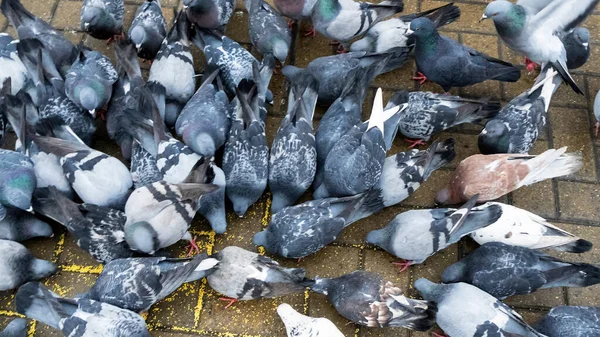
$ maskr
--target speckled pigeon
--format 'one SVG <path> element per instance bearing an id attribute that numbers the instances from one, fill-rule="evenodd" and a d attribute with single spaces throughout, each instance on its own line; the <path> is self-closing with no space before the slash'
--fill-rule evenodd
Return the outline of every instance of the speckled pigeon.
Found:
<path id="1" fill-rule="evenodd" d="M 184 0 L 183 2 L 184 10 L 187 16 L 192 23 L 199 28 L 214 29 L 218 28 L 222 30 L 228 22 L 236 7 L 236 0 Z"/>
<path id="2" fill-rule="evenodd" d="M 568 306 L 559 306 L 552 309 L 535 324 L 535 328 L 541 333 L 545 334 L 548 337 L 581 337 L 594 336 L 600 334 L 600 307 Z"/>
<path id="3" fill-rule="evenodd" d="M 121 38 L 123 33 L 123 20 L 125 9 L 123 0 L 84 0 L 81 10 L 81 29 L 93 37 L 98 39 L 109 40 Z"/>
<path id="4" fill-rule="evenodd" d="M 135 46 L 139 57 L 149 60 L 153 60 L 156 56 L 167 34 L 167 25 L 161 7 L 160 0 L 145 0 L 140 6 L 137 11 L 134 19 L 129 29 L 128 34 L 130 39 Z"/>
<path id="5" fill-rule="evenodd" d="M 130 171 L 131 173 L 134 189 L 142 187 L 159 181 L 163 179 L 163 175 L 158 168 L 156 164 L 156 158 L 151 153 L 144 149 L 142 145 L 137 141 L 133 141 L 132 148 Z"/>
<path id="6" fill-rule="evenodd" d="M 28 72 L 18 55 L 17 50 L 18 40 L 14 40 L 8 33 L 0 33 L 0 89 L 2 89 L 6 79 L 10 78 L 10 89 L 9 94 L 16 95 L 21 90 L 25 90 L 31 97 L 36 97 L 36 87 L 31 78 Z"/>
<path id="7" fill-rule="evenodd" d="M 225 233 L 227 226 L 225 203 L 226 189 L 226 179 L 223 170 L 213 162 L 210 162 L 208 166 L 204 183 L 216 185 L 218 189 L 212 192 L 202 195 L 197 206 L 197 212 L 207 219 L 215 233 L 220 234 Z"/>
<path id="8" fill-rule="evenodd" d="M 136 313 L 108 304 L 88 299 L 69 299 L 63 298 L 47 289 L 43 284 L 36 282 L 30 282 L 20 288 L 15 297 L 17 312 L 50 326 L 61 331 L 66 336 L 118 337 L 122 336 L 137 337 L 150 337 L 144 319 Z"/>
<path id="9" fill-rule="evenodd" d="M 263 0 L 245 0 L 247 9 L 249 14 L 249 32 L 251 41 L 261 54 L 271 54 L 283 64 L 284 64 L 287 58 L 292 38 L 290 29 L 283 17 L 272 8 L 268 3 Z"/>
<path id="10" fill-rule="evenodd" d="M 41 279 L 49 276 L 53 274 L 57 271 L 57 267 L 52 262 L 35 258 L 28 249 L 19 243 L 7 240 L 0 240 L 0 252 L 3 258 L 0 261 L 0 271 L 2 275 L 0 282 L 0 291 L 4 291 L 16 288 L 27 282 Z"/>
<path id="11" fill-rule="evenodd" d="M 27 325 L 27 321 L 22 318 L 14 318 L 7 324 L 4 330 L 0 331 L 0 337 L 26 337 L 28 332 Z"/>
<path id="12" fill-rule="evenodd" d="M 336 337 L 345 337 L 334 324 L 328 318 L 316 318 L 304 315 L 296 311 L 288 303 L 282 303 L 277 308 L 277 312 L 286 327 L 288 337 L 317 337 L 321 336 Z"/>

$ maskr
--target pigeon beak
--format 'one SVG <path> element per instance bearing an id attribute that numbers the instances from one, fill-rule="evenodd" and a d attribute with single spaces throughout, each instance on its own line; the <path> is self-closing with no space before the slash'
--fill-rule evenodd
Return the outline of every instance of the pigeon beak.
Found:
<path id="1" fill-rule="evenodd" d="M 137 44 L 135 45 L 136 49 L 140 50 L 139 49 L 141 48 L 141 44 Z"/>
<path id="2" fill-rule="evenodd" d="M 93 118 L 96 118 L 96 112 L 94 108 L 93 110 L 89 110 L 90 115 L 91 114 Z"/>
<path id="3" fill-rule="evenodd" d="M 589 44 L 587 41 L 586 43 L 582 43 L 582 45 L 586 48 L 588 48 Z"/>
<path id="4" fill-rule="evenodd" d="M 183 8 L 185 10 L 187 10 L 189 7 L 190 6 L 184 5 Z"/>
<path id="5" fill-rule="evenodd" d="M 85 24 L 84 22 L 84 26 L 85 30 L 87 30 L 90 24 L 91 23 L 86 22 Z"/>
<path id="6" fill-rule="evenodd" d="M 414 33 L 414 31 L 409 28 L 405 31 L 407 32 L 404 34 L 407 36 L 413 35 Z"/>
<path id="7" fill-rule="evenodd" d="M 479 21 L 480 23 L 485 20 L 488 19 L 488 16 L 484 15 L 486 14 L 483 14 Z"/>

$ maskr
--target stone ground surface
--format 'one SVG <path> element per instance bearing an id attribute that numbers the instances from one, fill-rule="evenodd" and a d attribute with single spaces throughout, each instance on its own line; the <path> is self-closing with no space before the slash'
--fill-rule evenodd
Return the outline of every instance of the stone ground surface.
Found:
<path id="1" fill-rule="evenodd" d="M 596 262 L 600 260 L 600 181 L 599 142 L 593 135 L 593 100 L 600 86 L 600 16 L 597 12 L 587 20 L 586 25 L 592 32 L 592 57 L 586 66 L 572 73 L 587 95 L 580 97 L 564 86 L 554 96 L 548 119 L 548 126 L 532 152 L 539 153 L 547 149 L 568 146 L 570 151 L 583 152 L 584 167 L 578 174 L 537 184 L 517 191 L 504 197 L 504 201 L 534 212 L 549 219 L 558 226 L 595 243 L 594 250 L 581 255 L 561 254 L 563 258 L 575 261 Z M 205 282 L 195 282 L 184 286 L 150 310 L 145 316 L 154 336 L 175 337 L 198 336 L 285 336 L 285 328 L 275 313 L 277 305 L 285 301 L 301 312 L 330 319 L 348 336 L 428 336 L 432 333 L 418 333 L 403 329 L 369 329 L 350 324 L 336 312 L 323 296 L 305 293 L 274 299 L 238 303 L 227 309 Z M 298 266 L 306 268 L 309 276 L 335 277 L 359 269 L 378 272 L 413 296 L 419 296 L 410 284 L 422 276 L 439 282 L 442 270 L 476 247 L 471 240 L 465 240 L 440 252 L 421 265 L 399 275 L 391 264 L 396 258 L 363 242 L 367 232 L 385 225 L 397 214 L 412 208 L 433 207 L 433 195 L 442 187 L 459 161 L 478 152 L 476 142 L 480 127 L 469 125 L 441 133 L 438 138 L 455 137 L 457 157 L 449 167 L 439 170 L 413 195 L 402 203 L 347 228 L 335 243 L 298 263 L 294 260 L 282 260 L 283 264 L 292 267 Z M 55 238 L 29 241 L 24 244 L 38 257 L 52 260 L 60 266 L 58 273 L 43 282 L 60 295 L 72 296 L 85 291 L 91 286 L 102 268 L 76 245 L 62 229 L 57 228 Z M 209 254 L 229 245 L 235 245 L 251 250 L 258 250 L 252 243 L 252 235 L 268 224 L 270 217 L 269 198 L 266 194 L 241 220 L 229 212 L 229 225 L 226 235 L 215 235 L 204 220 L 197 219 L 192 226 L 202 246 Z M 461 19 L 444 29 L 445 34 L 490 55 L 521 65 L 522 59 L 509 51 L 498 39 L 491 23 L 477 23 L 487 3 L 486 1 L 456 1 L 462 12 Z M 27 8 L 62 31 L 75 43 L 81 42 L 114 58 L 111 47 L 78 31 L 81 1 L 59 0 L 22 0 Z M 554 289 L 540 291 L 532 295 L 513 298 L 507 301 L 532 322 L 555 305 L 600 305 L 600 288 L 596 286 L 585 289 Z M 516 83 L 502 83 L 491 81 L 452 92 L 471 97 L 488 96 L 506 102 L 531 87 L 536 76 L 527 74 L 522 65 L 522 79 Z M 388 98 L 398 89 L 440 91 L 439 87 L 430 83 L 420 86 L 410 79 L 416 71 L 415 62 L 411 61 L 401 69 L 376 79 L 366 100 L 365 111 L 369 109 L 376 87 L 382 87 Z M 294 45 L 288 62 L 303 67 L 316 57 L 334 54 L 325 37 L 307 38 L 302 35 L 307 24 L 294 28 Z M 275 95 L 275 103 L 269 114 L 267 135 L 271 141 L 285 112 L 287 85 L 280 74 L 273 76 L 271 88 Z M 227 29 L 227 35 L 252 49 L 247 31 L 247 16 L 239 0 L 238 11 L 233 16 Z M 0 292 L 0 327 L 15 313 L 13 292 Z M 448 3 L 443 1 L 405 0 L 405 14 L 427 9 Z M 117 147 L 108 140 L 104 128 L 99 126 L 96 148 L 118 157 Z M 44 337 L 61 335 L 45 326 L 31 322 L 30 336 Z M 179 0 L 162 0 L 166 20 L 172 22 Z M 126 27 L 128 27 L 141 0 L 126 0 Z M 16 36 L 13 29 L 0 14 L 0 30 Z M 398 138 L 392 151 L 403 151 L 408 149 L 402 139 Z M 202 71 L 203 57 L 196 48 L 197 73 Z M 176 254 L 183 254 L 185 243 L 170 249 Z M 316 116 L 317 121 L 327 109 L 320 107 Z M 141 64 L 147 70 L 149 64 Z"/>

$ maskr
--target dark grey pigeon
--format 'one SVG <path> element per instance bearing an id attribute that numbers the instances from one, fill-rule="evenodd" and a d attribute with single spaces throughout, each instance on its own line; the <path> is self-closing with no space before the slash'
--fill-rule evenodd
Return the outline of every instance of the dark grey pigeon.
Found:
<path id="1" fill-rule="evenodd" d="M 552 309 L 536 323 L 535 327 L 540 333 L 544 334 L 548 337 L 584 337 L 600 335 L 600 307 L 570 306 L 560 306 Z"/>
<path id="2" fill-rule="evenodd" d="M 123 212 L 100 206 L 84 204 L 80 206 L 66 197 L 53 187 L 49 187 L 47 191 L 39 190 L 36 194 L 33 205 L 36 212 L 49 218 L 66 227 L 78 246 L 99 262 L 105 263 L 118 258 L 132 257 L 134 253 L 125 241 L 124 234 L 125 217 Z"/>
<path id="3" fill-rule="evenodd" d="M 3 331 L 0 331 L 0 337 L 27 337 L 27 321 L 22 318 L 15 318 L 9 322 L 9 324 L 5 327 Z"/>
<path id="4" fill-rule="evenodd" d="M 124 0 L 84 0 L 81 10 L 81 29 L 96 39 L 111 40 L 115 40 L 123 37 Z"/>
<path id="5" fill-rule="evenodd" d="M 400 114 L 400 119 L 398 125 L 398 130 L 407 138 L 422 140 L 429 140 L 432 135 L 460 124 L 480 122 L 483 119 L 492 117 L 499 111 L 501 106 L 498 102 L 491 102 L 487 97 L 479 100 L 462 98 L 457 96 L 442 95 L 430 92 L 410 92 L 403 90 L 398 93 L 399 98 L 396 103 L 407 103 L 408 107 Z M 415 141 L 412 146 L 422 143 L 422 142 Z"/>
<path id="6" fill-rule="evenodd" d="M 270 54 L 272 55 L 284 65 L 287 58 L 291 43 L 292 38 L 290 29 L 285 19 L 266 2 L 263 0 L 245 0 L 246 5 L 249 15 L 249 31 L 251 42 L 258 50 L 262 55 Z"/>
<path id="7" fill-rule="evenodd" d="M 318 85 L 311 75 L 307 80 L 306 87 L 291 90 L 303 90 L 296 93 L 299 99 L 294 102 L 289 102 L 293 107 L 287 114 L 277 132 L 271 148 L 269 166 L 269 185 L 272 195 L 272 202 L 271 209 L 273 213 L 293 204 L 312 184 L 317 168 L 317 153 L 312 125 L 318 90 Z M 304 101 L 305 97 L 313 103 L 309 108 Z"/>
<path id="8" fill-rule="evenodd" d="M 322 184 L 318 187 L 314 194 L 315 198 L 350 196 L 365 192 L 377 184 L 381 175 L 386 154 L 387 146 L 384 136 L 386 132 L 384 125 L 387 121 L 398 116 L 408 105 L 397 106 L 384 110 L 381 87 L 376 94 L 372 112 L 369 121 L 352 127 L 330 150 L 325 161 Z"/>
<path id="9" fill-rule="evenodd" d="M 136 47 L 138 56 L 144 59 L 153 60 L 156 56 L 167 34 L 167 25 L 161 7 L 160 0 L 145 0 L 140 6 L 137 11 L 134 19 L 128 31 L 129 38 Z"/>
<path id="10" fill-rule="evenodd" d="M 275 261 L 265 256 L 234 246 L 228 246 L 210 257 L 220 261 L 215 271 L 207 277 L 208 284 L 217 292 L 231 298 L 230 306 L 236 300 L 247 300 L 278 297 L 293 293 L 303 292 L 307 286 L 311 285 L 314 281 L 305 277 L 305 270 L 301 268 L 284 268 Z"/>
<path id="11" fill-rule="evenodd" d="M 312 291 L 327 296 L 340 315 L 357 324 L 370 327 L 403 327 L 418 331 L 428 331 L 435 323 L 437 307 L 434 302 L 412 299 L 403 295 L 403 291 L 392 283 L 383 279 L 379 274 L 357 270 L 351 273 L 335 278 L 315 278 L 315 283 L 310 287 Z"/>
<path id="12" fill-rule="evenodd" d="M 60 73 L 64 76 L 77 57 L 78 52 L 76 47 L 60 32 L 55 29 L 47 23 L 26 10 L 19 0 L 2 0 L 0 7 L 1 11 L 11 24 L 17 31 L 19 39 L 35 38 L 40 41 L 49 52 L 53 62 Z"/>
<path id="13" fill-rule="evenodd" d="M 36 86 L 31 78 L 27 69 L 20 59 L 17 52 L 17 46 L 20 41 L 13 39 L 13 37 L 6 33 L 0 33 L 0 89 L 4 93 L 15 95 L 21 90 L 23 90 L 33 97 L 36 97 Z M 4 88 L 6 79 L 10 79 L 8 91 Z"/>
<path id="14" fill-rule="evenodd" d="M 7 240 L 0 240 L 0 251 L 2 258 L 0 262 L 0 272 L 2 276 L 0 283 L 0 291 L 4 291 L 16 288 L 27 282 L 41 279 L 49 276 L 53 274 L 57 271 L 57 267 L 52 262 L 35 258 L 28 249 L 19 243 Z"/>
<path id="15" fill-rule="evenodd" d="M 214 29 L 218 28 L 222 30 L 228 22 L 236 7 L 236 0 L 184 0 L 183 3 L 184 9 L 187 16 L 192 23 L 199 28 Z"/>
<path id="16" fill-rule="evenodd" d="M 582 66 L 588 61 L 590 54 L 590 48 L 589 44 L 590 38 L 590 32 L 586 28 L 578 27 L 566 35 L 561 38 L 567 53 L 567 66 L 569 70 L 580 68 Z"/>
<path id="17" fill-rule="evenodd" d="M 63 298 L 47 289 L 44 285 L 37 282 L 30 282 L 20 288 L 15 297 L 17 312 L 50 326 L 61 331 L 66 336 L 119 337 L 123 336 L 134 337 L 150 337 L 144 319 L 136 313 L 108 304 L 88 299 L 69 299 Z"/>
<path id="18" fill-rule="evenodd" d="M 391 254 L 405 260 L 403 271 L 411 265 L 423 263 L 428 257 L 445 248 L 457 242 L 463 237 L 480 228 L 490 225 L 499 219 L 502 214 L 501 207 L 497 205 L 487 204 L 474 208 L 478 195 L 476 195 L 459 209 L 452 209 L 444 208 L 424 210 L 412 210 L 399 214 L 383 229 L 369 232 L 366 241 L 382 248 Z"/>
<path id="19" fill-rule="evenodd" d="M 31 199 L 36 186 L 36 177 L 34 171 L 34 166 L 30 159 L 25 155 L 20 153 L 4 149 L 0 149 L 0 213 L 2 213 L 3 207 L 15 207 L 24 210 L 28 210 L 31 206 Z"/>
<path id="20" fill-rule="evenodd" d="M 309 201 L 298 205 L 286 207 L 274 215 L 266 229 L 254 235 L 253 244 L 263 246 L 267 252 L 288 258 L 302 258 L 318 251 L 335 240 L 344 228 L 361 218 L 358 214 L 366 213 L 373 214 L 382 209 L 383 205 L 379 201 L 380 190 L 373 190 L 360 195 L 341 198 L 331 198 Z"/>
<path id="21" fill-rule="evenodd" d="M 230 112 L 230 103 L 226 93 L 222 87 L 213 85 L 213 81 L 219 73 L 219 69 L 217 69 L 205 79 L 203 83 L 185 106 L 176 122 L 175 127 L 177 133 L 182 139 L 185 144 L 198 154 L 204 157 L 212 157 L 224 145 L 231 125 Z"/>
<path id="22" fill-rule="evenodd" d="M 249 106 L 249 98 L 256 96 L 256 86 L 248 89 L 253 83 L 249 81 L 243 80 L 240 84 L 237 97 L 233 103 L 233 121 L 224 150 L 223 159 L 223 169 L 226 179 L 226 195 L 232 201 L 235 213 L 240 217 L 244 216 L 248 208 L 261 197 L 267 185 L 269 158 L 269 152 L 265 132 L 265 126 L 259 116 L 258 111 Z"/>
<path id="23" fill-rule="evenodd" d="M 520 315 L 499 300 L 474 286 L 465 283 L 447 284 L 436 284 L 424 278 L 420 278 L 414 283 L 414 287 L 419 291 L 424 299 L 437 303 L 438 308 L 436 322 L 441 329 L 450 337 L 471 337 L 486 336 L 509 337 L 547 337 L 536 331 L 524 321 Z"/>
<path id="24" fill-rule="evenodd" d="M 173 126 L 178 118 L 179 114 L 194 93 L 195 87 L 195 74 L 189 39 L 191 30 L 191 25 L 184 12 L 180 11 L 166 39 L 163 40 L 162 45 L 151 66 L 148 82 L 156 82 L 162 85 L 166 90 L 166 108 L 163 114 L 164 121 L 169 126 Z"/>
<path id="25" fill-rule="evenodd" d="M 47 223 L 35 217 L 32 213 L 11 207 L 2 207 L 3 211 L 0 211 L 0 239 L 16 241 L 23 241 L 38 237 L 53 237 L 53 230 Z"/>
<path id="26" fill-rule="evenodd" d="M 191 258 L 177 259 L 173 258 L 157 257 L 117 259 L 106 264 L 97 279 L 93 287 L 80 297 L 109 304 L 139 313 L 148 311 L 153 304 L 168 296 L 184 283 L 196 281 L 205 277 L 214 271 L 219 262 L 213 258 L 209 258 L 205 253 Z"/>
<path id="27" fill-rule="evenodd" d="M 109 58 L 99 52 L 90 50 L 83 46 L 80 46 L 80 52 L 78 57 L 69 70 L 65 78 L 65 90 L 67 97 L 81 108 L 89 111 L 95 118 L 96 114 L 96 110 L 107 106 L 112 94 L 112 86 L 118 80 L 118 75 Z"/>
<path id="28" fill-rule="evenodd" d="M 444 283 L 466 282 L 473 285 L 500 299 L 504 299 L 511 296 L 534 293 L 537 289 L 543 289 L 557 287 L 585 287 L 600 283 L 600 268 L 587 263 L 573 263 L 561 260 L 532 249 L 508 245 L 498 242 L 490 242 L 480 247 L 465 258 L 445 269 L 442 278 Z"/>
<path id="29" fill-rule="evenodd" d="M 226 179 L 223 170 L 213 162 L 210 162 L 208 166 L 204 183 L 216 185 L 218 189 L 212 192 L 202 195 L 198 203 L 197 212 L 199 213 L 208 220 L 214 232 L 220 234 L 225 233 L 227 224 L 225 204 L 226 186 Z"/>
<path id="30" fill-rule="evenodd" d="M 447 37 L 439 35 L 435 25 L 429 18 L 418 18 L 411 22 L 408 34 L 415 37 L 415 57 L 418 70 L 423 76 L 439 85 L 447 92 L 454 87 L 463 87 L 473 85 L 490 79 L 507 82 L 515 82 L 519 79 L 521 74 L 520 70 L 511 64 L 484 54 L 461 44 Z"/>

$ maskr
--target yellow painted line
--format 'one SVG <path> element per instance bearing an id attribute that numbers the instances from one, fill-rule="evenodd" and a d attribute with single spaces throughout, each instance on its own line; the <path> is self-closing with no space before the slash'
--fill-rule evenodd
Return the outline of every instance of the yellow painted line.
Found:
<path id="1" fill-rule="evenodd" d="M 63 233 L 60 237 L 57 243 L 53 253 L 53 257 L 52 262 L 56 263 L 58 260 L 60 255 L 63 251 L 64 250 L 65 236 L 67 234 Z"/>
<path id="2" fill-rule="evenodd" d="M 361 328 L 356 328 L 355 330 L 354 337 L 358 337 L 360 329 Z"/>
<path id="3" fill-rule="evenodd" d="M 267 200 L 265 204 L 265 207 L 262 219 L 261 220 L 262 229 L 264 230 L 269 224 L 271 216 L 271 212 L 272 196 L 270 192 L 268 192 L 267 195 Z M 257 248 L 257 252 L 261 255 L 265 255 L 266 252 L 263 246 L 258 246 Z"/>
<path id="4" fill-rule="evenodd" d="M 308 305 L 310 293 L 308 289 L 305 289 L 304 294 L 303 312 L 304 315 L 308 315 Z"/>
<path id="5" fill-rule="evenodd" d="M 27 330 L 27 335 L 28 337 L 32 337 L 36 334 L 35 333 L 37 322 L 38 321 L 32 320 L 28 332 Z"/>
<path id="6" fill-rule="evenodd" d="M 226 332 L 219 332 L 207 330 L 199 329 L 195 329 L 184 327 L 173 326 L 171 327 L 167 327 L 158 323 L 147 324 L 150 331 L 155 331 L 159 330 L 167 332 L 181 332 L 197 334 L 201 334 L 205 335 L 208 334 L 220 337 L 269 337 L 269 336 L 256 335 L 244 334 L 238 334 Z M 272 337 L 276 336 L 271 336 Z"/>
<path id="7" fill-rule="evenodd" d="M 60 265 L 59 267 L 62 271 L 69 272 L 87 274 L 99 274 L 101 273 L 103 269 L 103 265 L 90 266 L 70 265 Z"/>
<path id="8" fill-rule="evenodd" d="M 16 317 L 25 318 L 25 316 L 16 312 L 8 310 L 0 310 L 0 314 L 1 316 Z"/>

